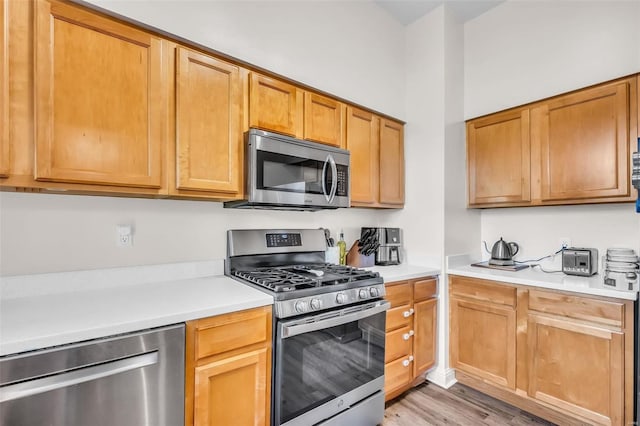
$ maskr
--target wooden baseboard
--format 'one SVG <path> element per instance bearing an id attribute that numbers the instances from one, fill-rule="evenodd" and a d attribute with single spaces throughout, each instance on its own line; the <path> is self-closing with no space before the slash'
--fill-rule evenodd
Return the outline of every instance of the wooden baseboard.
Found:
<path id="1" fill-rule="evenodd" d="M 521 395 L 509 389 L 504 389 L 456 370 L 456 379 L 461 383 L 488 395 L 517 407 L 530 413 L 554 423 L 565 426 L 582 426 L 593 423 L 587 419 L 583 419 L 573 415 L 568 415 L 553 408 L 542 402 L 533 399 L 525 394 Z"/>

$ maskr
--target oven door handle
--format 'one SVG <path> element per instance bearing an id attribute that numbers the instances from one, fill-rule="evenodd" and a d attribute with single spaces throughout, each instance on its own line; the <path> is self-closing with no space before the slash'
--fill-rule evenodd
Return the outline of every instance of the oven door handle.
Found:
<path id="1" fill-rule="evenodd" d="M 315 321 L 314 318 L 307 319 L 306 323 L 288 325 L 284 323 L 280 325 L 281 329 L 281 336 L 283 339 L 310 332 L 332 327 L 359 320 L 385 311 L 390 308 L 390 303 L 384 299 L 374 306 L 363 310 L 344 314 L 338 314 L 335 316 Z M 327 314 L 321 314 L 316 317 L 321 318 Z"/>

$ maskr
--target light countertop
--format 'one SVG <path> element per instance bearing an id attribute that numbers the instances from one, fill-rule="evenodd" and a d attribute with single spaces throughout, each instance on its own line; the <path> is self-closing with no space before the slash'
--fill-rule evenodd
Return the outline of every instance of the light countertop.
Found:
<path id="1" fill-rule="evenodd" d="M 383 266 L 377 266 L 365 268 L 365 269 L 380 273 L 386 283 L 390 282 L 399 281 L 429 276 L 440 275 L 440 269 L 435 267 L 421 266 L 406 264 L 399 264 L 401 265 Z"/>
<path id="2" fill-rule="evenodd" d="M 16 278 L 3 279 L 4 291 L 0 300 L 0 356 L 150 328 L 272 304 L 274 300 L 271 296 L 222 275 L 199 276 L 202 272 L 198 274 L 187 274 L 184 279 L 177 279 L 174 273 L 171 280 L 156 281 L 152 273 L 147 275 L 149 282 L 91 286 L 62 290 L 57 285 L 55 291 L 43 292 L 37 295 L 27 289 L 19 295 L 9 289 Z M 64 280 L 65 273 L 46 274 L 50 287 Z M 37 282 L 39 288 L 47 287 L 42 281 L 30 276 L 27 281 Z M 110 275 L 108 270 L 103 270 L 99 272 L 103 278 Z M 120 273 L 124 269 L 130 269 L 134 272 L 140 268 L 119 268 Z M 89 276 L 97 271 L 87 271 Z"/>
<path id="3" fill-rule="evenodd" d="M 602 275 L 598 274 L 590 277 L 573 276 L 562 273 L 545 273 L 536 268 L 527 268 L 514 272 L 471 266 L 472 261 L 466 256 L 449 256 L 447 271 L 448 275 L 456 275 L 502 282 L 520 285 L 537 287 L 583 294 L 601 296 L 627 300 L 636 300 L 639 292 L 613 289 L 604 285 Z"/>

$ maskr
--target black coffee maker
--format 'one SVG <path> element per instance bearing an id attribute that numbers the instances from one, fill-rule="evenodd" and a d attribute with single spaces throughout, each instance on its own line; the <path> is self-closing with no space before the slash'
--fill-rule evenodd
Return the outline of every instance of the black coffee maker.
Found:
<path id="1" fill-rule="evenodd" d="M 375 253 L 375 265 L 397 265 L 401 263 L 401 253 L 402 241 L 400 228 L 391 228 L 381 227 L 379 228 L 361 228 L 362 235 L 375 233 L 376 238 L 379 245 Z"/>

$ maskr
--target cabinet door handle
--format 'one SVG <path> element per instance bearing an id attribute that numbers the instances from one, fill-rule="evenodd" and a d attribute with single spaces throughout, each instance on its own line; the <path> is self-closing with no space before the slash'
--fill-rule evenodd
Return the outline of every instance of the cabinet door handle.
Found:
<path id="1" fill-rule="evenodd" d="M 414 309 L 412 308 L 408 310 L 403 313 L 404 318 L 408 318 L 410 316 L 414 313 Z"/>
<path id="2" fill-rule="evenodd" d="M 404 367 L 408 367 L 410 364 L 414 359 L 414 357 L 412 356 L 408 356 L 410 357 L 402 362 L 404 363 L 402 363 Z"/>
<path id="3" fill-rule="evenodd" d="M 406 333 L 403 335 L 403 339 L 406 341 L 410 339 L 410 337 L 414 335 L 414 331 L 412 330 L 409 331 L 411 332 Z"/>

